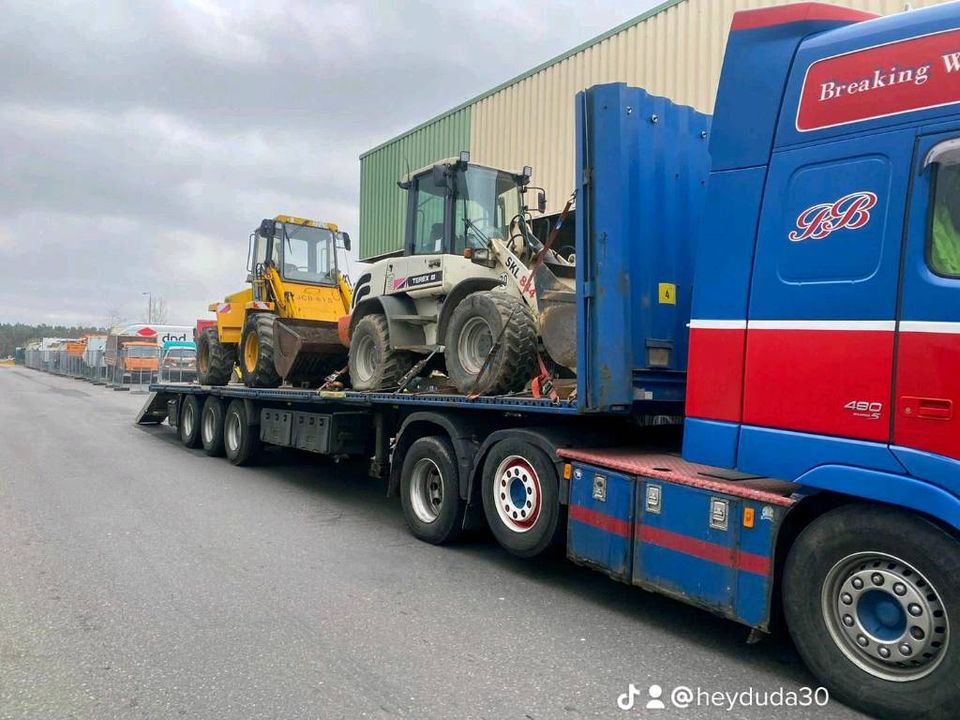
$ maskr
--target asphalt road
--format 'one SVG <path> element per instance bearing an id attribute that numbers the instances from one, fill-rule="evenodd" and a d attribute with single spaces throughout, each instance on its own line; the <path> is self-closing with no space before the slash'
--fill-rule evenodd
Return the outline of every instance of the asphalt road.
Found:
<path id="1" fill-rule="evenodd" d="M 433 718 L 545 719 L 610 718 L 863 718 L 832 701 L 824 708 L 671 708 L 669 694 L 679 685 L 710 691 L 793 691 L 816 684 L 784 638 L 746 645 L 746 629 L 703 612 L 623 585 L 559 559 L 515 560 L 483 536 L 449 549 L 420 544 L 407 533 L 398 504 L 358 464 L 342 465 L 293 453 L 271 453 L 262 467 L 242 469 L 179 446 L 170 427 L 138 428 L 132 420 L 144 398 L 20 368 L 0 367 L 0 718 L 241 718 Z M 643 694 L 632 711 L 619 710 L 617 700 L 632 682 Z M 662 685 L 667 710 L 646 710 L 648 687 Z"/>

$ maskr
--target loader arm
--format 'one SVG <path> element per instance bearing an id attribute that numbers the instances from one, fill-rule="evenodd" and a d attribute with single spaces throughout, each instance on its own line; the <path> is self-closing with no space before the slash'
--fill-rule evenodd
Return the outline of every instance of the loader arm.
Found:
<path id="1" fill-rule="evenodd" d="M 491 255 L 495 257 L 495 269 L 501 270 L 501 277 L 509 287 L 512 287 L 530 309 L 535 317 L 539 317 L 539 311 L 534 274 L 509 248 L 506 242 L 498 238 L 489 238 Z"/>
<path id="2" fill-rule="evenodd" d="M 343 310 L 344 314 L 348 314 L 352 305 L 353 293 L 353 287 L 348 277 L 342 273 L 338 273 L 338 286 L 343 304 Z"/>

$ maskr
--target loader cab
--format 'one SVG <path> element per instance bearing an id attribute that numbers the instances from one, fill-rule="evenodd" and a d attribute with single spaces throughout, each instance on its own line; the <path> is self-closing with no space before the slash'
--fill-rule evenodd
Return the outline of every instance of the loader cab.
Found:
<path id="1" fill-rule="evenodd" d="M 405 255 L 463 255 L 467 250 L 486 248 L 492 238 L 508 241 L 518 232 L 515 220 L 525 212 L 524 197 L 532 172 L 529 167 L 517 174 L 469 163 L 469 153 L 464 152 L 456 159 L 437 164 L 401 180 L 400 187 L 408 191 L 408 204 Z M 546 202 L 540 190 L 537 203 L 542 207 Z"/>
<path id="2" fill-rule="evenodd" d="M 336 253 L 338 244 L 349 251 L 350 245 L 349 235 L 339 231 L 337 225 L 281 215 L 273 219 L 265 219 L 251 238 L 248 268 L 254 278 L 258 278 L 267 267 L 275 268 L 283 280 L 303 284 L 336 287 L 338 282 L 338 273 Z"/>

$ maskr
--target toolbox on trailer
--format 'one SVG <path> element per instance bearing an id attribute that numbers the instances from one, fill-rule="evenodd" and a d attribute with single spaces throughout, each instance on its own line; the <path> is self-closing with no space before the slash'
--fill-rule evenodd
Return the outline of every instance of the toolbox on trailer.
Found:
<path id="1" fill-rule="evenodd" d="M 560 450 L 558 454 L 570 463 L 569 515 L 567 555 L 574 562 L 599 569 L 623 582 L 678 597 L 745 624 L 766 629 L 769 623 L 768 599 L 773 583 L 774 555 L 778 531 L 788 508 L 792 505 L 793 484 L 685 462 L 676 456 L 623 450 Z"/>

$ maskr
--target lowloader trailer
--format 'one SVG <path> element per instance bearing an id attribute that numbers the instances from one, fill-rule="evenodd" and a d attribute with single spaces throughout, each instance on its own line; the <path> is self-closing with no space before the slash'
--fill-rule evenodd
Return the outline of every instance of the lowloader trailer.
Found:
<path id="1" fill-rule="evenodd" d="M 576 96 L 576 333 L 578 361 L 575 392 L 469 397 L 418 391 L 370 392 L 157 385 L 137 421 L 173 424 L 184 444 L 247 465 L 266 444 L 327 454 L 372 457 L 371 471 L 399 496 L 411 533 L 430 543 L 452 542 L 465 527 L 486 521 L 500 545 L 516 555 L 534 556 L 563 541 L 568 558 L 631 585 L 676 597 L 764 633 L 783 622 L 813 674 L 841 701 L 883 718 L 955 718 L 960 716 L 960 231 L 960 4 L 952 3 L 882 18 L 830 4 L 802 3 L 735 14 L 713 119 L 622 84 L 596 86 Z"/>

